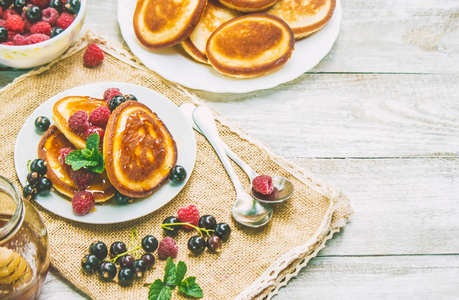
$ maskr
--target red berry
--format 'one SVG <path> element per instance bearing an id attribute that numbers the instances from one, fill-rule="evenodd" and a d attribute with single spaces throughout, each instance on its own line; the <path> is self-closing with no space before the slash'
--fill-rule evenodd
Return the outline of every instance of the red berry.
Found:
<path id="1" fill-rule="evenodd" d="M 48 6 L 50 1 L 48 0 L 30 0 L 30 1 L 32 4 L 41 8 L 44 8 Z"/>
<path id="2" fill-rule="evenodd" d="M 59 27 L 65 30 L 65 29 L 69 27 L 74 20 L 74 16 L 68 13 L 63 12 L 59 17 L 56 22 L 57 27 Z"/>
<path id="3" fill-rule="evenodd" d="M 274 187 L 271 176 L 265 175 L 260 175 L 256 177 L 255 177 L 252 182 L 252 187 L 255 191 L 260 193 L 264 195 L 268 195 L 272 193 L 274 189 Z"/>
<path id="4" fill-rule="evenodd" d="M 22 19 L 19 15 L 15 14 L 16 15 L 10 15 L 6 20 L 6 29 L 18 32 L 22 32 L 24 29 L 24 23 Z"/>
<path id="5" fill-rule="evenodd" d="M 118 88 L 109 88 L 104 92 L 103 99 L 108 102 L 107 103 L 108 105 L 108 103 L 112 97 L 119 95 L 123 95 Z"/>
<path id="6" fill-rule="evenodd" d="M 3 10 L 1 6 L 0 8 L 0 18 L 2 16 L 3 12 Z"/>
<path id="7" fill-rule="evenodd" d="M 198 223 L 200 218 L 200 214 L 196 206 L 194 205 L 189 205 L 188 207 L 182 208 L 178 210 L 178 214 L 177 216 L 181 223 L 189 223 L 195 226 L 198 226 Z M 182 227 L 186 230 L 192 230 L 193 228 L 189 226 L 185 225 Z"/>
<path id="8" fill-rule="evenodd" d="M 51 29 L 51 25 L 46 22 L 41 21 L 32 25 L 31 29 L 30 30 L 31 34 L 41 34 L 50 35 Z"/>
<path id="9" fill-rule="evenodd" d="M 95 200 L 92 193 L 87 191 L 80 191 L 75 194 L 72 199 L 72 207 L 74 212 L 79 215 L 84 215 L 91 211 L 94 208 L 95 204 Z"/>
<path id="10" fill-rule="evenodd" d="M 88 116 L 86 112 L 81 110 L 76 112 L 70 116 L 68 121 L 69 127 L 71 130 L 77 133 L 85 133 L 89 126 Z"/>
<path id="11" fill-rule="evenodd" d="M 101 142 L 104 136 L 104 130 L 102 128 L 95 126 L 90 126 L 86 131 L 86 137 L 87 139 L 90 135 L 95 133 L 99 135 L 100 140 Z"/>
<path id="12" fill-rule="evenodd" d="M 5 20 L 7 20 L 9 16 L 14 15 L 18 15 L 16 11 L 12 9 L 6 9 L 3 11 L 2 18 Z"/>
<path id="13" fill-rule="evenodd" d="M 73 151 L 72 149 L 68 148 L 63 148 L 59 151 L 59 155 L 58 160 L 62 166 L 68 166 L 65 161 L 65 157 L 71 152 Z"/>
<path id="14" fill-rule="evenodd" d="M 13 42 L 9 41 L 8 42 L 0 43 L 3 45 L 14 46 L 15 44 Z"/>
<path id="15" fill-rule="evenodd" d="M 16 34 L 13 39 L 14 46 L 15 45 L 27 45 L 28 43 L 28 37 L 20 34 Z"/>
<path id="16" fill-rule="evenodd" d="M 38 34 L 34 34 L 28 37 L 28 41 L 27 39 L 29 45 L 39 43 L 50 39 L 50 37 L 44 34 L 36 33 Z"/>
<path id="17" fill-rule="evenodd" d="M 84 65 L 87 67 L 94 67 L 98 65 L 103 61 L 104 57 L 103 51 L 95 44 L 90 44 L 87 48 L 85 52 L 83 57 Z"/>
<path id="18" fill-rule="evenodd" d="M 103 128 L 105 128 L 107 124 L 111 113 L 110 112 L 109 108 L 105 106 L 101 106 L 92 111 L 89 116 L 89 121 L 92 125 L 97 126 Z"/>
<path id="19" fill-rule="evenodd" d="M 40 19 L 44 22 L 47 22 L 50 26 L 54 26 L 56 24 L 58 17 L 59 19 L 59 14 L 57 10 L 51 7 L 45 8 L 47 9 L 42 10 L 42 19 Z"/>
<path id="20" fill-rule="evenodd" d="M 2 27 L 6 28 L 6 20 L 0 19 L 0 27 Z"/>
<path id="21" fill-rule="evenodd" d="M 168 258 L 169 257 L 173 258 L 177 257 L 178 251 L 178 245 L 177 247 L 175 240 L 170 237 L 165 237 L 160 243 L 158 249 L 158 255 L 159 259 L 164 260 Z"/>
<path id="22" fill-rule="evenodd" d="M 84 190 L 88 188 L 88 187 L 94 179 L 94 173 L 88 170 L 84 169 L 80 169 L 76 171 L 72 170 L 74 169 L 69 169 L 69 175 L 72 180 L 76 186 L 78 190 Z"/>
<path id="23" fill-rule="evenodd" d="M 24 32 L 30 32 L 32 25 L 32 24 L 28 19 L 24 19 Z"/>

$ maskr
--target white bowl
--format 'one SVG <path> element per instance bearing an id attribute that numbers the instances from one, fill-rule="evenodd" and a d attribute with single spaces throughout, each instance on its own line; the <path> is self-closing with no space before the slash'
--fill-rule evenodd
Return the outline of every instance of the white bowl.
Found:
<path id="1" fill-rule="evenodd" d="M 22 46 L 16 46 L 0 45 L 0 64 L 1 64 L 15 68 L 30 68 L 42 65 L 50 62 L 60 56 L 69 48 L 81 29 L 85 18 L 87 0 L 80 0 L 81 5 L 78 13 L 75 19 L 70 26 L 57 36 L 43 42 L 35 44 Z"/>

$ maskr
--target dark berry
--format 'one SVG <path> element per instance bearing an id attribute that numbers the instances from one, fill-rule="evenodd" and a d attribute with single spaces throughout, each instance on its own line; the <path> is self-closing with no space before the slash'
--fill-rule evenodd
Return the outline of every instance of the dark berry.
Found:
<path id="1" fill-rule="evenodd" d="M 220 237 L 223 241 L 227 241 L 230 235 L 231 231 L 231 229 L 229 225 L 225 223 L 220 223 L 216 225 L 215 230 L 215 234 Z"/>
<path id="2" fill-rule="evenodd" d="M 147 269 L 147 264 L 141 259 L 139 259 L 134 261 L 134 271 L 136 276 L 139 277 L 143 277 L 144 274 Z"/>
<path id="3" fill-rule="evenodd" d="M 8 37 L 8 30 L 6 28 L 2 27 L 0 27 L 0 43 L 3 43 L 7 41 Z"/>
<path id="4" fill-rule="evenodd" d="M 146 235 L 142 240 L 142 247 L 145 252 L 154 252 L 158 247 L 158 241 L 155 237 L 151 235 Z"/>
<path id="5" fill-rule="evenodd" d="M 131 269 L 127 268 L 121 268 L 118 274 L 119 283 L 122 285 L 128 285 L 132 284 L 134 277 L 134 273 Z"/>
<path id="6" fill-rule="evenodd" d="M 0 0 L 0 7 L 4 8 L 5 9 L 9 7 L 13 2 L 13 0 Z"/>
<path id="7" fill-rule="evenodd" d="M 115 277 L 117 273 L 117 269 L 115 264 L 111 262 L 105 261 L 101 263 L 98 270 L 99 276 L 102 280 L 106 281 L 110 281 Z"/>
<path id="8" fill-rule="evenodd" d="M 90 245 L 89 249 L 89 253 L 95 255 L 100 261 L 104 260 L 107 256 L 108 252 L 107 246 L 102 242 L 98 241 L 99 242 L 94 242 Z"/>
<path id="9" fill-rule="evenodd" d="M 51 0 L 49 4 L 49 7 L 53 8 L 60 13 L 62 12 L 63 5 L 61 0 Z"/>
<path id="10" fill-rule="evenodd" d="M 23 194 L 25 198 L 30 199 L 34 199 L 38 192 L 37 191 L 36 187 L 31 185 L 25 185 L 23 189 Z"/>
<path id="11" fill-rule="evenodd" d="M 150 253 L 144 253 L 141 258 L 146 264 L 148 268 L 152 268 L 155 263 L 155 257 Z"/>
<path id="12" fill-rule="evenodd" d="M 134 257 L 128 254 L 121 257 L 120 262 L 120 267 L 123 268 L 128 268 L 134 271 L 134 261 L 135 261 Z"/>
<path id="13" fill-rule="evenodd" d="M 90 274 L 96 272 L 99 267 L 99 261 L 95 255 L 90 254 L 84 256 L 81 262 L 82 267 L 84 271 Z"/>
<path id="14" fill-rule="evenodd" d="M 174 183 L 178 183 L 183 182 L 186 178 L 187 175 L 186 172 L 185 168 L 179 165 L 176 165 L 170 169 L 169 176 L 170 180 Z"/>
<path id="15" fill-rule="evenodd" d="M 29 174 L 28 172 L 27 178 L 27 182 L 28 180 L 29 184 L 34 185 L 39 181 L 40 177 L 40 175 L 36 172 L 30 172 Z"/>
<path id="16" fill-rule="evenodd" d="M 37 183 L 36 185 L 37 187 L 37 191 L 42 194 L 44 194 L 48 193 L 51 189 L 53 185 L 50 179 L 46 177 L 41 177 Z"/>
<path id="17" fill-rule="evenodd" d="M 35 125 L 36 129 L 42 132 L 43 132 L 47 131 L 50 125 L 50 121 L 47 117 L 41 116 L 39 116 L 35 121 Z"/>
<path id="18" fill-rule="evenodd" d="M 13 8 L 18 14 L 22 13 L 22 11 L 26 3 L 25 0 L 14 0 L 13 3 Z"/>
<path id="19" fill-rule="evenodd" d="M 80 8 L 80 1 L 76 0 L 69 0 L 65 3 L 64 7 L 67 12 L 71 14 L 77 14 Z"/>
<path id="20" fill-rule="evenodd" d="M 133 198 L 122 194 L 117 191 L 115 193 L 115 200 L 117 204 L 123 205 L 129 203 L 133 201 Z"/>
<path id="21" fill-rule="evenodd" d="M 31 6 L 27 8 L 26 14 L 26 18 L 32 23 L 38 22 L 42 17 L 42 12 L 39 7 L 35 6 Z M 60 3 L 60 0 L 59 1 Z"/>
<path id="22" fill-rule="evenodd" d="M 40 159 L 35 159 L 30 165 L 30 169 L 32 172 L 36 172 L 40 175 L 45 175 L 47 171 L 47 164 L 44 160 Z"/>
<path id="23" fill-rule="evenodd" d="M 206 244 L 206 245 L 208 249 L 215 252 L 220 250 L 222 245 L 222 241 L 219 236 L 213 235 L 207 239 Z"/>
<path id="24" fill-rule="evenodd" d="M 126 245 L 122 242 L 115 242 L 111 245 L 110 250 L 110 257 L 113 258 L 123 253 L 127 252 L 127 250 Z"/>
<path id="25" fill-rule="evenodd" d="M 119 105 L 120 105 L 127 100 L 122 96 L 120 95 L 115 95 L 117 96 L 112 97 L 109 102 L 109 108 L 112 113 Z"/>
<path id="26" fill-rule="evenodd" d="M 138 99 L 132 94 L 128 94 L 124 95 L 124 97 L 126 100 L 127 101 L 138 101 Z"/>
<path id="27" fill-rule="evenodd" d="M 200 236 L 192 236 L 188 241 L 188 249 L 193 253 L 197 255 L 201 254 L 205 249 L 206 245 L 206 242 L 204 238 Z"/>
<path id="28" fill-rule="evenodd" d="M 51 37 L 54 37 L 58 35 L 63 32 L 63 29 L 59 27 L 56 27 L 52 29 L 51 32 Z M 59 0 L 58 0 L 59 2 L 61 1 Z"/>
<path id="29" fill-rule="evenodd" d="M 209 215 L 205 215 L 200 218 L 198 223 L 198 227 L 208 229 L 215 229 L 216 225 L 216 220 L 213 216 Z"/>
<path id="30" fill-rule="evenodd" d="M 166 234 L 169 234 L 174 235 L 178 233 L 181 227 L 181 225 L 166 225 L 171 229 L 163 228 Z M 163 224 L 169 224 L 180 223 L 180 221 L 177 217 L 171 216 L 169 217 L 167 217 L 163 222 Z"/>

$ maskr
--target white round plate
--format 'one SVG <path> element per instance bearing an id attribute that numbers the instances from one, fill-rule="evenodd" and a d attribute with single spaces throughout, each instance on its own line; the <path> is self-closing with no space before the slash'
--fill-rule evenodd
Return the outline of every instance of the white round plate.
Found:
<path id="1" fill-rule="evenodd" d="M 146 215 L 158 209 L 173 199 L 185 185 L 194 167 L 196 156 L 196 143 L 193 130 L 177 106 L 165 97 L 147 88 L 127 83 L 115 82 L 103 82 L 79 86 L 60 93 L 49 99 L 39 106 L 29 117 L 21 129 L 16 139 L 14 159 L 17 176 L 24 187 L 27 183 L 27 161 L 36 159 L 38 144 L 43 134 L 35 130 L 34 121 L 39 116 L 45 116 L 52 121 L 52 108 L 55 102 L 64 97 L 73 95 L 82 96 L 89 96 L 101 99 L 105 90 L 112 87 L 119 88 L 123 94 L 134 94 L 140 102 L 146 105 L 159 116 L 171 133 L 177 145 L 178 154 L 177 163 L 186 169 L 188 176 L 182 184 L 176 185 L 169 182 L 165 184 L 151 196 L 135 200 L 132 204 L 118 205 L 113 201 L 105 205 L 96 205 L 96 211 L 80 216 L 76 215 L 72 209 L 71 201 L 57 192 L 52 192 L 45 196 L 38 196 L 35 201 L 44 208 L 51 212 L 64 218 L 84 223 L 99 224 L 108 224 L 129 221 Z"/>
<path id="2" fill-rule="evenodd" d="M 187 87 L 217 93 L 242 93 L 271 88 L 294 79 L 311 69 L 319 63 L 331 49 L 339 33 L 342 13 L 340 0 L 337 1 L 334 14 L 326 26 L 309 37 L 296 41 L 295 48 L 290 59 L 285 65 L 275 72 L 262 76 L 249 79 L 237 79 L 221 75 L 210 66 L 195 61 L 178 45 L 170 48 L 154 51 L 150 51 L 142 47 L 136 38 L 133 27 L 133 17 L 136 1 L 130 0 L 118 0 L 118 7 L 117 16 L 122 35 L 133 54 L 139 58 L 145 66 L 167 79 Z"/>

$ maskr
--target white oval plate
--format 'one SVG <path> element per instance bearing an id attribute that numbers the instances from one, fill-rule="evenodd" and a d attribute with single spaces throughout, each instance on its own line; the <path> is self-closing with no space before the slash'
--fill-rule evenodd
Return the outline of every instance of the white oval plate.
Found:
<path id="1" fill-rule="evenodd" d="M 326 26 L 319 31 L 304 39 L 296 41 L 295 48 L 289 61 L 280 69 L 270 74 L 249 79 L 236 79 L 222 75 L 209 66 L 195 61 L 178 45 L 174 47 L 155 51 L 150 51 L 142 47 L 136 38 L 132 24 L 136 1 L 130 0 L 118 0 L 118 7 L 117 16 L 122 35 L 133 54 L 138 57 L 145 66 L 167 79 L 187 87 L 217 93 L 242 93 L 271 88 L 294 79 L 311 69 L 319 63 L 331 49 L 339 33 L 342 13 L 340 0 L 337 0 L 334 14 Z"/>
<path id="2" fill-rule="evenodd" d="M 39 106 L 29 117 L 21 129 L 16 139 L 14 159 L 17 176 L 24 187 L 27 183 L 27 161 L 37 159 L 37 150 L 38 144 L 43 134 L 35 130 L 34 121 L 39 116 L 45 116 L 52 121 L 52 108 L 55 102 L 64 97 L 73 95 L 84 96 L 89 96 L 101 99 L 105 90 L 111 87 L 119 88 L 123 94 L 134 94 L 140 102 L 146 105 L 159 116 L 171 133 L 177 145 L 178 154 L 177 163 L 186 169 L 188 176 L 182 184 L 176 185 L 169 182 L 165 184 L 151 196 L 145 198 L 137 199 L 132 203 L 127 205 L 118 205 L 113 200 L 105 205 L 96 205 L 96 211 L 80 217 L 73 212 L 70 199 L 56 192 L 52 192 L 45 196 L 38 196 L 35 201 L 45 209 L 64 218 L 84 223 L 99 224 L 108 224 L 129 221 L 146 215 L 158 209 L 173 199 L 186 184 L 194 167 L 196 156 L 196 143 L 194 133 L 191 127 L 176 105 L 162 95 L 147 88 L 132 84 L 117 82 L 103 82 L 79 86 L 60 93 L 49 99 Z"/>

